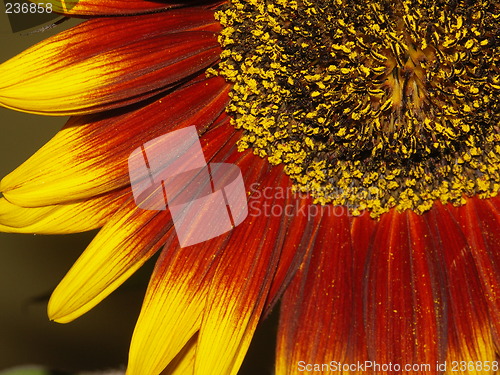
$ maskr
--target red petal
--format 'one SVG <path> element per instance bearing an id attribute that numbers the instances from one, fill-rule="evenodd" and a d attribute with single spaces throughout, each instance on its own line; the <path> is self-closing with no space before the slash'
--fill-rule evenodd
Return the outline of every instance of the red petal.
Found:
<path id="1" fill-rule="evenodd" d="M 371 218 L 368 212 L 366 212 L 360 216 L 351 218 L 351 232 L 353 251 L 353 273 L 354 277 L 352 290 L 353 290 L 352 324 L 351 333 L 348 342 L 348 352 L 347 357 L 351 363 L 364 362 L 368 357 L 367 350 L 365 324 L 364 305 L 365 294 L 364 279 L 367 263 L 367 256 L 370 246 L 373 242 L 373 236 L 380 221 Z"/>
<path id="2" fill-rule="evenodd" d="M 470 247 L 471 253 L 478 271 L 488 307 L 490 320 L 494 333 L 497 350 L 500 352 L 500 209 L 499 198 L 495 198 L 484 200 L 477 198 L 470 198 L 466 205 L 456 208 L 451 209 L 458 221 Z"/>
<path id="3" fill-rule="evenodd" d="M 380 373 L 431 374 L 437 373 L 434 365 L 438 359 L 442 359 L 443 338 L 442 325 L 443 308 L 439 281 L 435 271 L 436 266 L 435 251 L 429 237 L 429 231 L 422 217 L 408 211 L 401 214 L 393 210 L 383 215 L 377 228 L 367 260 L 366 292 L 366 322 L 368 353 L 370 359 L 380 364 L 400 364 L 400 371 L 380 371 Z M 431 368 L 419 371 L 409 371 L 403 367 L 407 364 L 432 364 Z"/>
<path id="4" fill-rule="evenodd" d="M 284 238 L 284 242 L 280 256 L 278 267 L 271 286 L 269 295 L 266 302 L 265 317 L 269 314 L 271 310 L 281 297 L 288 285 L 307 255 L 312 249 L 314 242 L 316 227 L 322 217 L 307 210 L 312 206 L 312 199 L 301 197 L 296 194 L 291 192 L 291 183 L 286 187 L 287 197 L 282 209 L 277 212 L 282 213 L 284 219 L 280 233 Z"/>
<path id="5" fill-rule="evenodd" d="M 439 203 L 436 203 L 434 208 L 425 216 L 429 224 L 435 248 L 441 251 L 440 263 L 442 271 L 443 284 L 446 288 L 447 299 L 446 304 L 448 340 L 448 360 L 463 361 L 493 361 L 495 357 L 489 323 L 488 308 L 473 254 L 459 225 L 448 209 Z M 473 371 L 467 371 L 463 373 L 476 373 Z"/>
<path id="6" fill-rule="evenodd" d="M 278 342 L 277 374 L 296 374 L 301 361 L 312 364 L 319 364 L 343 360 L 347 353 L 347 342 L 351 331 L 353 300 L 352 290 L 355 278 L 360 276 L 353 273 L 353 249 L 351 245 L 350 224 L 347 214 L 342 215 L 324 214 L 315 234 L 314 250 L 295 276 L 291 284 L 285 293 L 282 301 Z"/>
<path id="7" fill-rule="evenodd" d="M 152 12 L 181 6 L 187 4 L 184 2 L 180 2 L 170 1 L 160 2 L 141 0 L 61 0 L 63 1 L 53 2 L 53 11 L 56 12 L 71 15 L 98 16 L 113 15 L 126 15 Z"/>

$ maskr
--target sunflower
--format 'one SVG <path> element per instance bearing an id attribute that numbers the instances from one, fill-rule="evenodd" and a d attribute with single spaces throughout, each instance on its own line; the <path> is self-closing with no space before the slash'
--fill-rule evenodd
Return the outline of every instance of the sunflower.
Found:
<path id="1" fill-rule="evenodd" d="M 395 374 L 493 374 L 499 371 L 500 339 L 500 141 L 500 4 L 493 0 L 273 0 L 236 0 L 219 2 L 82 0 L 53 9 L 68 16 L 89 19 L 31 48 L 1 65 L 0 104 L 8 108 L 43 115 L 72 115 L 63 129 L 34 155 L 0 182 L 0 230 L 36 234 L 73 233 L 103 227 L 55 290 L 47 306 L 50 319 L 67 324 L 98 304 L 155 254 L 159 253 L 131 343 L 127 374 L 237 374 L 257 325 L 281 300 L 276 359 L 276 374 Z M 192 246 L 180 247 L 169 211 L 143 210 L 134 200 L 127 171 L 127 159 L 135 149 L 160 136 L 195 124 L 207 161 L 233 163 L 240 168 L 248 192 L 249 214 L 246 220 L 226 234 Z"/>

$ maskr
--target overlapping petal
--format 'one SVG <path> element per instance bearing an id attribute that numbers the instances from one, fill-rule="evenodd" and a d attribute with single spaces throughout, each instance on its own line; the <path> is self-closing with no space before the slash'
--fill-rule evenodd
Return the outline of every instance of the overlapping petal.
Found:
<path id="1" fill-rule="evenodd" d="M 30 208 L 17 206 L 9 202 L 4 198 L 0 198 L 0 231 L 4 232 L 19 233 L 52 234 L 62 234 L 83 232 L 101 227 L 106 223 L 110 216 L 114 214 L 130 195 L 130 189 L 122 189 L 89 199 L 72 203 L 61 204 L 39 207 Z"/>
<path id="2" fill-rule="evenodd" d="M 189 8 L 169 11 L 165 13 L 125 17 L 92 19 L 39 43 L 1 65 L 0 104 L 6 107 L 34 113 L 57 115 L 71 115 L 95 112 L 124 106 L 153 96 L 174 86 L 187 77 L 197 74 L 214 63 L 219 57 L 220 47 L 217 41 L 217 32 L 220 27 L 213 18 L 213 12 L 202 8 Z"/>
<path id="3" fill-rule="evenodd" d="M 165 242 L 171 230 L 172 225 L 168 211 L 156 211 L 142 210 L 136 206 L 134 201 L 129 198 L 129 202 L 125 205 L 107 222 L 56 288 L 51 297 L 48 307 L 49 318 L 63 324 L 71 321 L 88 311 L 100 302 L 120 285 L 152 256 Z"/>
<path id="4" fill-rule="evenodd" d="M 174 239 L 167 244 L 156 266 L 150 282 L 140 317 L 139 317 L 132 341 L 129 359 L 128 374 L 159 374 L 181 351 L 194 336 L 199 329 L 203 311 L 206 305 L 206 294 L 208 287 L 208 281 L 213 272 L 211 268 L 215 257 L 224 243 L 226 238 L 218 238 L 197 246 L 184 248 L 179 248 L 173 244 Z"/>
<path id="5" fill-rule="evenodd" d="M 194 372 L 194 366 L 196 358 L 196 349 L 197 335 L 194 335 L 191 339 L 178 354 L 169 364 L 161 374 L 162 375 L 192 375 Z"/>
<path id="6" fill-rule="evenodd" d="M 352 219 L 350 236 L 340 218 L 323 217 L 316 233 L 311 234 L 313 249 L 307 257 L 284 294 L 281 310 L 277 365 L 277 374 L 329 374 L 336 371 L 355 374 L 359 373 L 358 363 L 392 364 L 392 367 L 364 368 L 363 372 L 382 374 L 404 373 L 409 374 L 438 374 L 440 370 L 436 364 L 465 362 L 455 366 L 455 372 L 462 374 L 494 373 L 492 364 L 496 359 L 496 333 L 498 329 L 498 253 L 500 241 L 497 233 L 490 229 L 498 227 L 500 219 L 497 199 L 481 200 L 475 198 L 463 207 L 442 206 L 438 202 L 429 214 L 418 215 L 409 211 L 402 213 L 392 211 L 384 215 L 378 222 L 365 215 Z M 463 367 L 470 361 L 476 365 Z M 322 245 L 320 240 L 327 241 L 328 246 Z M 402 366 L 394 371 L 394 365 Z"/>
<path id="7" fill-rule="evenodd" d="M 284 241 L 284 232 L 280 232 L 286 219 L 282 216 L 261 215 L 248 217 L 246 222 L 232 231 L 230 240 L 219 258 L 214 276 L 211 281 L 199 337 L 194 374 L 234 375 L 238 372 L 262 313 Z M 289 180 L 278 168 L 269 171 L 262 186 L 271 186 L 286 187 Z M 274 196 L 266 201 L 271 205 L 282 206 L 285 201 L 284 197 Z M 266 199 L 262 198 L 260 202 L 264 203 Z"/>
<path id="8" fill-rule="evenodd" d="M 169 211 L 162 211 L 144 210 L 139 208 L 130 193 L 128 202 L 121 207 L 108 221 L 57 287 L 49 302 L 49 315 L 52 319 L 63 323 L 71 321 L 86 312 L 97 304 L 119 286 L 132 274 L 165 243 L 172 232 L 172 224 Z M 235 131 L 224 119 L 221 124 L 210 131 L 206 138 L 211 140 L 204 149 L 206 157 L 210 160 L 230 140 L 235 141 Z"/>
<path id="9" fill-rule="evenodd" d="M 89 198 L 127 185 L 129 181 L 127 162 L 131 152 L 148 141 L 171 131 L 187 126 L 196 125 L 201 135 L 221 115 L 228 100 L 227 96 L 229 88 L 222 78 L 209 78 L 175 91 L 169 95 L 146 106 L 124 114 L 110 115 L 92 115 L 72 118 L 59 133 L 28 160 L 4 178 L 0 184 L 0 189 L 8 200 L 19 205 L 33 207 L 56 204 L 76 200 Z"/>
<path id="10" fill-rule="evenodd" d="M 311 213 L 311 198 L 294 194 L 287 201 L 283 208 L 283 214 L 285 218 L 281 232 L 285 238 L 277 270 L 272 282 L 266 305 L 264 316 L 266 316 L 276 304 L 281 297 L 293 277 L 307 255 L 307 252 L 312 250 L 315 238 L 313 233 L 321 215 L 318 211 L 314 210 Z M 291 189 L 287 189 L 289 194 Z"/>
<path id="11" fill-rule="evenodd" d="M 295 223 L 306 223 L 310 217 L 295 215 L 281 215 L 283 208 L 296 202 L 296 197 L 283 194 L 289 182 L 280 170 L 274 169 L 262 174 L 263 161 L 249 163 L 252 159 L 248 152 L 238 161 L 233 161 L 243 169 L 245 181 L 258 181 L 264 178 L 264 183 L 258 183 L 258 194 L 252 197 L 249 221 L 234 229 L 229 238 L 223 237 L 185 249 L 172 250 L 172 245 L 167 245 L 153 275 L 132 342 L 129 369 L 130 374 L 157 373 L 176 356 L 189 339 L 196 337 L 197 343 L 194 374 L 234 374 L 238 370 L 267 298 L 281 251 L 289 244 L 288 237 L 296 228 Z M 270 195 L 261 192 L 267 189 L 277 189 Z M 278 209 L 262 210 L 265 206 Z M 245 251 L 241 251 L 241 244 L 245 244 Z M 247 225 L 252 225 L 252 231 L 247 230 Z"/>
<path id="12" fill-rule="evenodd" d="M 156 265 L 133 337 L 130 355 L 129 372 L 133 374 L 158 374 L 176 357 L 181 350 L 199 329 L 206 299 L 206 294 L 209 284 L 209 274 L 214 272 L 210 268 L 215 259 L 216 254 L 224 247 L 227 239 L 227 234 L 201 244 L 180 249 L 176 238 L 169 239 Z M 218 142 L 207 136 L 209 140 L 204 147 L 216 143 L 217 161 L 227 161 L 228 157 L 236 153 L 235 144 L 236 138 L 234 132 L 224 134 L 224 139 L 219 138 Z M 225 128 L 231 130 L 231 126 Z"/>

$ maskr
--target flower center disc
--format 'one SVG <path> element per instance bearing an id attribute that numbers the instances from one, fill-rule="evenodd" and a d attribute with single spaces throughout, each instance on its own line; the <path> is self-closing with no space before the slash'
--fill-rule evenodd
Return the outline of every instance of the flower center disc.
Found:
<path id="1" fill-rule="evenodd" d="M 418 213 L 428 210 L 436 200 L 462 205 L 466 196 L 492 197 L 500 188 L 500 6 L 497 1 L 479 0 L 384 0 L 375 2 L 366 0 L 234 0 L 216 15 L 223 26 L 220 42 L 224 48 L 218 73 L 234 83 L 228 108 L 236 127 L 245 130 L 238 147 L 242 150 L 251 147 L 256 154 L 267 157 L 272 164 L 283 163 L 297 190 L 310 193 L 318 203 L 347 205 L 355 215 L 368 208 L 375 217 L 395 206 L 399 210 L 411 209 Z"/>

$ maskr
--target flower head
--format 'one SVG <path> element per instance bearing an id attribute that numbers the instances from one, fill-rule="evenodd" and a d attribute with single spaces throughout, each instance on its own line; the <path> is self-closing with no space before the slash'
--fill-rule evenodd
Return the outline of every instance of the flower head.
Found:
<path id="1" fill-rule="evenodd" d="M 469 5 L 448 2 L 410 0 L 394 2 L 352 1 L 279 1 L 274 3 L 235 1 L 218 15 L 225 28 L 222 32 L 222 75 L 235 84 L 228 109 L 237 127 L 245 130 L 239 149 L 251 147 L 261 156 L 267 156 L 272 164 L 283 164 L 298 189 L 309 192 L 321 203 L 352 205 L 356 212 L 368 208 L 375 217 L 395 206 L 400 210 L 411 209 L 418 213 L 428 211 L 435 201 L 465 203 L 465 196 L 493 197 L 499 189 L 499 105 L 500 81 L 498 56 L 499 47 L 494 36 L 498 33 L 498 12 L 493 1 L 484 1 Z"/>

